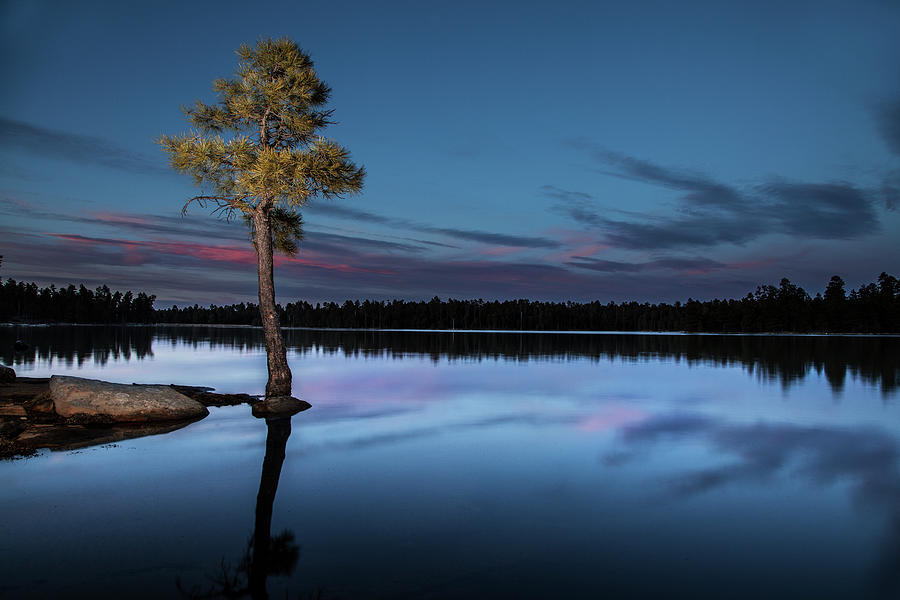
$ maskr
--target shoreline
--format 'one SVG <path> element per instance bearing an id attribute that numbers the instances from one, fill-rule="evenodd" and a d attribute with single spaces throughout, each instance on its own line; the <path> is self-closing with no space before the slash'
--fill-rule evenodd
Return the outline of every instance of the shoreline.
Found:
<path id="1" fill-rule="evenodd" d="M 12 381 L 0 384 L 0 459 L 14 459 L 32 456 L 42 449 L 61 451 L 111 443 L 144 436 L 166 433 L 185 427 L 206 417 L 166 421 L 127 424 L 83 417 L 65 418 L 56 413 L 50 394 L 50 378 L 17 377 Z M 246 394 L 220 394 L 212 392 L 213 388 L 172 384 L 163 384 L 207 407 L 234 406 L 242 404 L 254 405 L 260 402 L 259 398 Z"/>
<path id="2" fill-rule="evenodd" d="M 584 335 L 687 336 L 774 337 L 810 337 L 895 338 L 900 337 L 900 332 L 888 333 L 846 332 L 804 332 L 782 331 L 760 332 L 726 331 L 728 332 L 657 330 L 529 330 L 507 329 L 431 329 L 405 328 L 359 328 L 280 326 L 283 331 L 329 331 L 379 333 L 440 333 L 463 334 L 523 334 L 536 335 L 559 334 Z M 177 328 L 199 328 L 246 329 L 262 330 L 262 325 L 232 324 L 187 323 L 92 323 L 36 322 L 32 323 L 2 322 L 0 327 L 31 327 L 38 328 L 60 326 L 66 327 L 147 328 L 154 327 Z"/>

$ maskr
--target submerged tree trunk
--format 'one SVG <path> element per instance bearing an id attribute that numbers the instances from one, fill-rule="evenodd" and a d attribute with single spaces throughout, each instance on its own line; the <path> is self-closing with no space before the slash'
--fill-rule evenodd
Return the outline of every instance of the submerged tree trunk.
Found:
<path id="1" fill-rule="evenodd" d="M 268 378 L 266 386 L 266 397 L 291 395 L 292 374 L 287 362 L 286 349 L 280 328 L 279 318 L 276 310 L 273 271 L 273 244 L 268 213 L 259 212 L 253 215 L 254 229 L 254 242 L 258 259 L 258 275 L 259 307 L 265 342 L 267 358 Z"/>

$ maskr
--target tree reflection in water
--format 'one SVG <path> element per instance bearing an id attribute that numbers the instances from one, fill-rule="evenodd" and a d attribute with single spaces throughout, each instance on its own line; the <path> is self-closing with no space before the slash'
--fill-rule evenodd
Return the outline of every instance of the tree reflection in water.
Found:
<path id="1" fill-rule="evenodd" d="M 298 562 L 299 548 L 294 542 L 294 534 L 287 530 L 273 538 L 271 532 L 273 506 L 285 454 L 286 443 L 291 433 L 291 417 L 266 419 L 267 429 L 266 450 L 256 505 L 256 513 L 249 568 L 249 592 L 254 600 L 267 598 L 266 583 L 268 575 L 290 575 Z"/>
<path id="2" fill-rule="evenodd" d="M 278 416 L 265 419 L 267 427 L 266 448 L 255 511 L 255 523 L 253 535 L 249 540 L 242 559 L 234 567 L 222 558 L 218 572 L 206 575 L 212 584 L 206 587 L 199 585 L 187 590 L 182 587 L 180 580 L 176 580 L 176 586 L 183 596 L 189 598 L 251 598 L 255 600 L 268 599 L 267 580 L 270 575 L 289 576 L 296 567 L 299 557 L 299 547 L 295 542 L 294 533 L 288 529 L 272 537 L 271 530 L 274 502 L 285 457 L 287 442 L 291 434 L 291 416 Z"/>

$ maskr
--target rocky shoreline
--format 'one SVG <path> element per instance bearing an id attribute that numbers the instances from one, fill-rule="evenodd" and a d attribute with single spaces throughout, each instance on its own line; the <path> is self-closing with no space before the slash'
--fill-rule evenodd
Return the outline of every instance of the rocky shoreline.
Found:
<path id="1" fill-rule="evenodd" d="M 245 394 L 218 394 L 208 387 L 173 385 L 127 385 L 70 377 L 32 378 L 16 377 L 12 370 L 4 366 L 0 378 L 0 459 L 31 456 L 40 449 L 69 450 L 173 431 L 206 417 L 209 406 L 253 405 L 253 415 L 264 417 L 272 408 L 258 397 Z M 302 403 L 300 410 L 310 407 L 305 402 L 293 399 L 296 403 Z"/>

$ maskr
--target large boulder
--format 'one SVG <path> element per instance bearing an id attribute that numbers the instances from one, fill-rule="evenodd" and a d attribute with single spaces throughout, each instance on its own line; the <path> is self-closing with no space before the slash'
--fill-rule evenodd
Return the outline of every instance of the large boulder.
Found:
<path id="1" fill-rule="evenodd" d="M 197 419 L 208 415 L 208 408 L 165 385 L 118 384 L 76 377 L 53 375 L 50 380 L 50 393 L 56 413 L 65 418 L 85 422 L 112 422 L 135 423 Z"/>
<path id="2" fill-rule="evenodd" d="M 0 365 L 0 383 L 9 383 L 15 381 L 16 377 L 16 373 L 12 368 Z"/>

